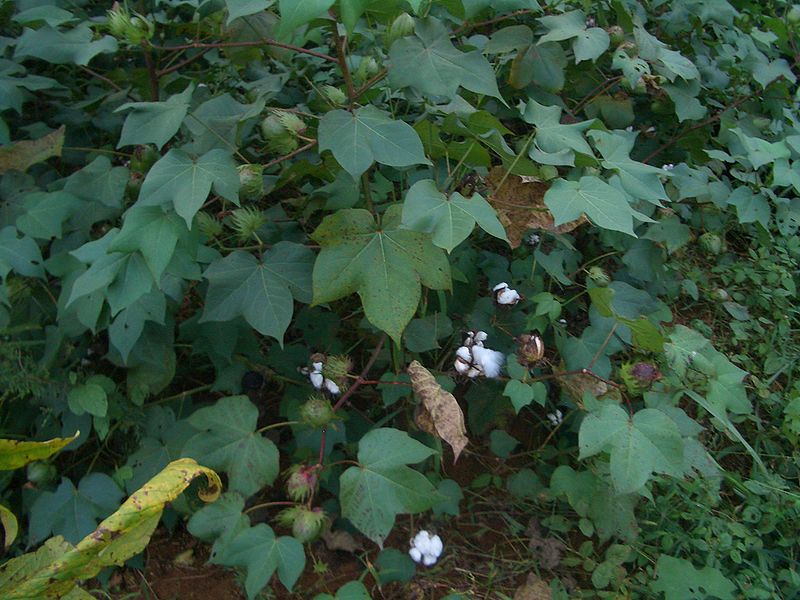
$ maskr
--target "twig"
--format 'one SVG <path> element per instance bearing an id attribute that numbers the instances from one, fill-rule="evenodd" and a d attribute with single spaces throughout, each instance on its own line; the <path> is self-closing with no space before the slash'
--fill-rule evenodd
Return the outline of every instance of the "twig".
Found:
<path id="1" fill-rule="evenodd" d="M 182 61 L 170 67 L 157 71 L 157 75 L 160 77 L 171 73 L 177 71 L 187 65 L 203 57 L 205 53 L 201 52 Z"/>
<path id="2" fill-rule="evenodd" d="M 122 92 L 123 88 L 107 77 L 85 66 L 79 65 L 80 69 L 96 78 L 101 80 L 111 86 L 115 91 Z"/>
<path id="3" fill-rule="evenodd" d="M 355 97 L 358 98 L 375 84 L 380 81 L 388 75 L 388 69 L 384 69 L 370 79 L 361 86 L 355 90 Z"/>
<path id="4" fill-rule="evenodd" d="M 265 169 L 273 166 L 290 159 L 299 154 L 305 151 L 310 149 L 317 144 L 316 140 L 305 145 L 300 147 L 288 154 L 277 158 L 270 161 L 264 164 L 263 167 Z"/>
<path id="5" fill-rule="evenodd" d="M 337 61 L 344 77 L 349 103 L 348 109 L 352 111 L 355 102 L 357 97 L 349 67 L 347 63 L 346 50 L 347 38 L 339 35 L 337 22 L 333 22 L 332 26 L 337 54 Z"/>
<path id="6" fill-rule="evenodd" d="M 338 63 L 338 59 L 332 56 L 290 44 L 280 42 L 270 39 L 263 39 L 256 41 L 230 42 L 219 42 L 209 43 L 195 42 L 187 44 L 165 47 L 152 46 L 154 49 L 162 51 L 174 51 L 192 49 L 207 49 L 222 48 L 245 47 L 255 47 L 263 45 L 268 45 L 282 48 L 309 55 L 331 62 Z"/>
<path id="7" fill-rule="evenodd" d="M 150 48 L 144 41 L 142 45 L 143 54 L 149 77 L 151 101 L 155 102 L 159 101 L 159 77 L 153 57 Z"/>
<path id="8" fill-rule="evenodd" d="M 465 31 L 507 20 L 515 18 L 515 17 L 538 12 L 539 9 L 521 9 L 510 13 L 483 21 L 472 23 L 465 23 L 453 30 L 452 35 L 457 35 Z"/>

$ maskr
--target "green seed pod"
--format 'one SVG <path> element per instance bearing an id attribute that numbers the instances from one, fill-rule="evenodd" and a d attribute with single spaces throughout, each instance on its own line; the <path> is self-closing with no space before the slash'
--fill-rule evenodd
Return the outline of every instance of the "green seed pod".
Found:
<path id="1" fill-rule="evenodd" d="M 699 237 L 699 242 L 702 248 L 708 253 L 715 255 L 721 254 L 723 244 L 722 240 L 718 234 L 711 232 L 707 232 Z"/>
<path id="2" fill-rule="evenodd" d="M 415 28 L 415 21 L 413 17 L 407 13 L 404 12 L 397 16 L 390 26 L 386 38 L 386 48 L 390 47 L 394 41 L 412 34 Z"/>
<path id="3" fill-rule="evenodd" d="M 317 507 L 310 510 L 303 507 L 297 513 L 296 517 L 292 526 L 292 534 L 299 542 L 304 543 L 310 542 L 317 538 L 322 532 L 326 521 L 326 514 L 321 508 Z"/>
<path id="4" fill-rule="evenodd" d="M 336 417 L 330 401 L 320 395 L 314 394 L 303 405 L 300 410 L 301 421 L 313 428 L 321 428 L 326 426 Z"/>
<path id="5" fill-rule="evenodd" d="M 623 42 L 625 38 L 624 30 L 619 25 L 614 25 L 607 28 L 607 32 L 609 35 L 612 45 L 616 46 Z"/>
<path id="6" fill-rule="evenodd" d="M 600 287 L 604 287 L 608 286 L 611 281 L 610 275 L 602 268 L 597 266 L 592 266 L 587 271 L 587 277 Z"/>
<path id="7" fill-rule="evenodd" d="M 195 224 L 202 234 L 211 239 L 217 237 L 223 233 L 223 227 L 222 223 L 211 215 L 203 211 L 199 211 L 195 216 Z"/>
<path id="8" fill-rule="evenodd" d="M 320 87 L 320 91 L 325 98 L 334 106 L 343 106 L 347 101 L 347 96 L 343 91 L 336 87 L 329 85 L 324 85 Z"/>
<path id="9" fill-rule="evenodd" d="M 786 16 L 787 20 L 793 24 L 800 22 L 800 5 L 796 4 L 791 7 Z"/>
<path id="10" fill-rule="evenodd" d="M 248 201 L 255 201 L 260 199 L 264 196 L 263 173 L 263 165 L 259 164 L 245 164 L 238 167 L 240 186 L 239 195 L 240 193 L 240 199 Z"/>
<path id="11" fill-rule="evenodd" d="M 296 137 L 290 132 L 286 132 L 285 134 L 271 139 L 268 144 L 269 149 L 279 154 L 283 155 L 288 154 L 298 148 L 299 143 Z"/>
<path id="12" fill-rule="evenodd" d="M 57 475 L 56 468 L 51 464 L 40 461 L 31 462 L 27 467 L 27 477 L 30 482 L 38 486 L 43 486 L 53 481 Z"/>
<path id="13" fill-rule="evenodd" d="M 107 13 L 108 22 L 107 27 L 112 36 L 121 41 L 134 45 L 140 45 L 143 41 L 151 39 L 155 32 L 154 24 L 145 17 L 137 13 L 132 16 L 126 8 L 115 2 Z"/>
<path id="14" fill-rule="evenodd" d="M 271 114 L 261 121 L 261 131 L 264 138 L 268 141 L 278 137 L 283 136 L 287 133 L 287 130 L 282 123 L 279 117 L 273 114 Z"/>

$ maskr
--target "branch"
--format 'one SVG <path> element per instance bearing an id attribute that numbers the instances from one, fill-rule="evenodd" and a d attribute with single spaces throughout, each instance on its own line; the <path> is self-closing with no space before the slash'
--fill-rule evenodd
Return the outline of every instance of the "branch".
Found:
<path id="1" fill-rule="evenodd" d="M 282 48 L 293 51 L 298 53 L 305 54 L 331 62 L 338 63 L 338 59 L 332 56 L 290 44 L 283 43 L 276 40 L 268 39 L 262 39 L 264 40 L 239 42 L 225 42 L 205 43 L 197 42 L 174 46 L 164 47 L 152 46 L 154 49 L 162 51 L 177 51 L 191 49 L 207 49 L 222 48 L 245 47 L 256 47 L 264 45 L 268 45 Z"/>
<path id="2" fill-rule="evenodd" d="M 352 111 L 354 103 L 358 97 L 355 90 L 351 74 L 346 57 L 346 50 L 347 38 L 339 35 L 338 29 L 338 25 L 335 21 L 332 26 L 337 54 L 337 61 L 341 69 L 346 86 L 349 103 L 348 109 Z"/>
<path id="3" fill-rule="evenodd" d="M 452 35 L 457 35 L 465 31 L 480 27 L 515 18 L 515 17 L 538 12 L 538 9 L 521 9 L 510 13 L 487 20 L 471 23 L 465 23 L 453 30 Z"/>
<path id="4" fill-rule="evenodd" d="M 303 152 L 312 148 L 318 143 L 314 140 L 298 148 L 290 153 L 286 155 L 277 158 L 264 164 L 263 167 L 265 169 L 271 167 L 294 157 Z"/>
<path id="5" fill-rule="evenodd" d="M 148 73 L 150 88 L 151 101 L 155 102 L 159 101 L 159 77 L 153 57 L 151 53 L 150 46 L 149 47 L 145 41 L 142 44 L 143 53 L 146 66 Z"/>

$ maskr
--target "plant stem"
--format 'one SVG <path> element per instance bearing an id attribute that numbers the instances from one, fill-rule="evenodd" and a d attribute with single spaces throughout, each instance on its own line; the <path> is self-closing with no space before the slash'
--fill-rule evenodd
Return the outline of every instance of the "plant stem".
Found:
<path id="1" fill-rule="evenodd" d="M 256 47 L 264 45 L 279 47 L 299 53 L 313 56 L 331 62 L 337 63 L 339 61 L 335 57 L 297 46 L 280 42 L 270 39 L 263 39 L 256 41 L 230 42 L 219 42 L 209 43 L 195 42 L 176 46 L 162 47 L 153 46 L 154 49 L 161 51 L 175 51 L 191 49 L 208 49 L 223 48 L 246 47 Z"/>
<path id="2" fill-rule="evenodd" d="M 361 178 L 364 195 L 367 208 L 370 212 L 374 214 L 374 210 L 372 198 L 371 193 L 369 175 L 369 169 L 362 174 Z"/>
<path id="3" fill-rule="evenodd" d="M 274 429 L 279 427 L 286 426 L 294 425 L 299 423 L 299 421 L 285 421 L 271 424 L 263 427 L 256 430 L 256 433 L 261 433 L 268 430 Z"/>
<path id="4" fill-rule="evenodd" d="M 357 96 L 354 86 L 351 73 L 347 62 L 346 51 L 347 37 L 340 36 L 338 30 L 338 25 L 335 21 L 332 26 L 337 54 L 337 61 L 342 72 L 346 87 L 349 102 L 348 109 L 352 112 Z"/>
<path id="5" fill-rule="evenodd" d="M 148 73 L 150 88 L 151 101 L 155 102 L 159 101 L 159 77 L 150 47 L 147 43 L 143 42 L 142 47 L 145 63 Z"/>
<path id="6" fill-rule="evenodd" d="M 288 154 L 277 158 L 262 165 L 264 169 L 274 166 L 292 158 L 312 148 L 317 144 L 316 140 L 304 145 L 300 147 Z"/>
<path id="7" fill-rule="evenodd" d="M 273 506 L 293 506 L 297 503 L 289 501 L 275 501 L 273 502 L 269 502 L 257 504 L 244 510 L 242 514 L 248 514 L 256 510 Z"/>

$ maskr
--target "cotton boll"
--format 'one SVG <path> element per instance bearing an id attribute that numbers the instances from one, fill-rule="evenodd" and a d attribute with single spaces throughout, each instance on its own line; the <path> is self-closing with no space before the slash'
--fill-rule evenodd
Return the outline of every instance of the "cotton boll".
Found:
<path id="1" fill-rule="evenodd" d="M 322 362 L 314 362 L 313 364 L 312 362 L 313 372 L 316 373 L 321 373 L 323 369 L 324 363 Z"/>
<path id="2" fill-rule="evenodd" d="M 309 374 L 309 378 L 311 382 L 315 389 L 321 389 L 323 385 L 324 378 L 321 372 L 313 372 Z"/>
<path id="3" fill-rule="evenodd" d="M 324 385 L 328 392 L 332 394 L 332 395 L 336 395 L 340 394 L 340 388 L 335 382 L 331 380 L 326 378 L 324 381 Z"/>
<path id="4" fill-rule="evenodd" d="M 473 357 L 474 361 L 482 370 L 486 377 L 493 378 L 498 376 L 505 361 L 505 357 L 503 353 L 486 348 L 480 347 L 473 347 Z"/>
<path id="5" fill-rule="evenodd" d="M 515 290 L 507 287 L 495 293 L 495 297 L 497 304 L 502 305 L 515 305 L 520 301 L 521 297 L 519 293 Z"/>
<path id="6" fill-rule="evenodd" d="M 415 537 L 413 541 L 413 545 L 423 554 L 429 554 L 431 549 L 431 541 L 430 534 L 426 530 L 422 530 Z"/>
<path id="7" fill-rule="evenodd" d="M 429 567 L 433 565 L 437 562 L 437 557 L 427 554 L 423 556 L 423 562 L 424 566 Z"/>
<path id="8" fill-rule="evenodd" d="M 412 547 L 409 551 L 409 555 L 412 559 L 413 561 L 417 563 L 421 562 L 422 558 L 422 554 L 418 548 L 414 547 Z"/>
<path id="9" fill-rule="evenodd" d="M 503 289 L 507 289 L 509 287 L 507 283 L 505 282 L 500 282 L 492 288 L 493 293 Z"/>
<path id="10" fill-rule="evenodd" d="M 439 535 L 434 535 L 431 539 L 431 554 L 438 558 L 442 554 L 443 548 L 443 544 L 441 539 Z"/>
<path id="11" fill-rule="evenodd" d="M 477 331 L 474 336 L 474 341 L 475 345 L 482 346 L 483 346 L 483 342 L 487 339 L 488 335 L 483 331 Z"/>
<path id="12" fill-rule="evenodd" d="M 475 367 L 470 367 L 466 374 L 469 379 L 475 378 L 478 377 L 482 372 L 481 370 Z"/>
<path id="13" fill-rule="evenodd" d="M 456 353 L 456 357 L 468 363 L 472 363 L 472 354 L 469 347 L 462 346 L 457 349 Z"/>

